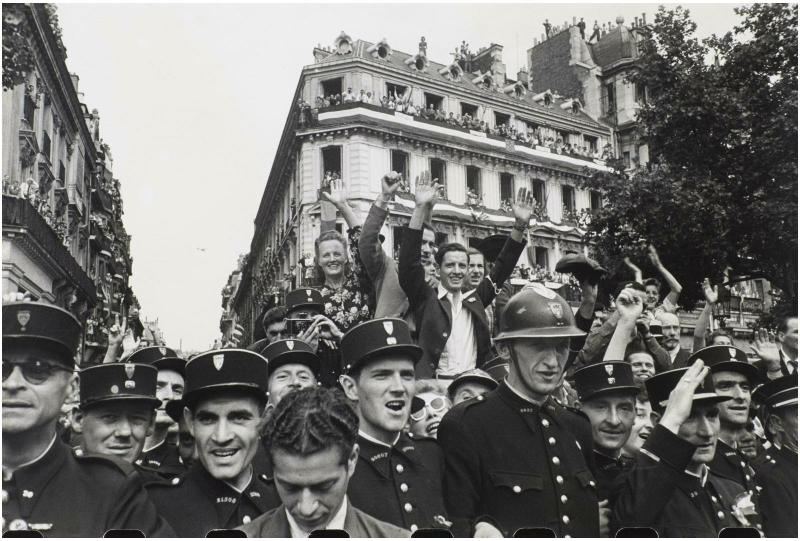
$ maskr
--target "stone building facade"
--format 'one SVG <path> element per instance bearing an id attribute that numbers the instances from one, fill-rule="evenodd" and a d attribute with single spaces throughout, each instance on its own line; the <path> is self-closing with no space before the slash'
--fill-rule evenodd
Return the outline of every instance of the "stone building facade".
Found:
<path id="1" fill-rule="evenodd" d="M 474 53 L 457 46 L 453 61 L 442 64 L 429 59 L 424 39 L 415 55 L 397 51 L 385 39 L 375 42 L 354 40 L 342 32 L 331 47 L 314 49 L 314 63 L 304 67 L 293 99 L 295 106 L 288 117 L 255 221 L 255 232 L 234 291 L 228 291 L 225 326 L 239 321 L 250 338 L 255 320 L 269 301 L 287 289 L 311 282 L 315 240 L 324 226 L 327 203 L 320 203 L 319 192 L 330 175 L 343 177 L 356 215 L 363 219 L 379 191 L 381 178 L 387 171 L 399 171 L 413 191 L 413 179 L 427 169 L 445 185 L 446 197 L 435 209 L 434 226 L 440 239 L 471 244 L 489 234 L 509 231 L 514 221 L 507 204 L 521 186 L 532 190 L 538 204 L 527 250 L 519 264 L 551 269 L 564 253 L 586 251 L 579 222 L 601 204 L 597 196 L 576 187 L 580 178 L 606 166 L 598 157 L 611 139 L 611 129 L 587 115 L 579 102 L 554 92 L 531 92 L 526 71 L 518 74 L 516 80 L 508 78 L 502 59 L 502 46 L 493 44 Z M 400 193 L 384 228 L 384 250 L 397 253 L 400 229 L 408 223 L 414 205 L 412 193 Z M 423 109 L 440 109 L 445 117 L 468 115 L 484 122 L 478 130 L 431 118 L 416 110 L 388 109 L 379 99 L 388 96 Z M 553 151 L 556 140 L 587 151 L 581 155 Z M 352 94 L 356 99 L 343 98 L 339 104 L 325 103 L 325 96 Z M 340 217 L 335 227 L 344 230 Z"/>
<path id="2" fill-rule="evenodd" d="M 20 83 L 3 90 L 3 134 L 2 157 L 3 179 L 3 296 L 6 301 L 24 297 L 53 303 L 72 311 L 84 324 L 84 362 L 94 362 L 102 358 L 107 342 L 107 327 L 113 325 L 123 306 L 135 315 L 138 304 L 127 284 L 131 273 L 130 240 L 122 221 L 123 210 L 119 182 L 114 176 L 110 149 L 100 136 L 100 116 L 97 110 L 89 111 L 79 90 L 79 77 L 67 71 L 66 56 L 52 6 L 41 4 L 20 4 L 3 11 L 25 39 L 16 45 L 26 50 L 32 60 Z"/>

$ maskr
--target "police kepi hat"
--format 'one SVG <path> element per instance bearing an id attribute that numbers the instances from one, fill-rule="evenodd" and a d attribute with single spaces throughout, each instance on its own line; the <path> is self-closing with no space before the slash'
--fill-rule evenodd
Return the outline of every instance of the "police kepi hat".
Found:
<path id="1" fill-rule="evenodd" d="M 183 399 L 190 408 L 202 397 L 211 393 L 225 391 L 242 391 L 251 393 L 263 403 L 267 401 L 267 360 L 258 353 L 242 349 L 218 349 L 209 351 L 196 355 L 186 364 L 185 387 Z"/>
<path id="2" fill-rule="evenodd" d="M 185 369 L 186 361 L 178 356 L 176 352 L 170 348 L 163 346 L 148 346 L 135 351 L 126 359 L 126 362 L 152 365 L 159 370 L 172 370 L 182 375 L 185 375 Z"/>
<path id="3" fill-rule="evenodd" d="M 378 357 L 396 354 L 408 356 L 415 363 L 421 358 L 423 350 L 413 342 L 407 323 L 401 319 L 391 318 L 377 318 L 360 324 L 349 330 L 342 339 L 340 348 L 343 370 L 346 374 L 354 368 Z"/>
<path id="4" fill-rule="evenodd" d="M 639 390 L 634 381 L 631 365 L 627 362 L 617 361 L 612 361 L 593 364 L 577 370 L 574 374 L 575 388 L 580 399 L 584 401 L 600 394 L 612 392 L 629 393 L 633 396 L 637 394 Z"/>
<path id="5" fill-rule="evenodd" d="M 272 342 L 263 349 L 261 353 L 267 360 L 268 375 L 270 375 L 279 367 L 289 364 L 299 364 L 307 366 L 318 377 L 320 366 L 320 359 L 312 348 L 304 341 L 297 339 L 285 339 Z"/>
<path id="6" fill-rule="evenodd" d="M 285 305 L 288 312 L 306 307 L 318 310 L 321 314 L 324 310 L 324 303 L 322 295 L 319 290 L 312 288 L 303 288 L 293 290 L 286 294 Z"/>
<path id="7" fill-rule="evenodd" d="M 663 412 L 667 405 L 670 394 L 677 385 L 680 380 L 689 369 L 688 367 L 670 370 L 656 374 L 645 381 L 645 385 L 652 408 L 658 412 Z M 703 383 L 696 388 L 693 397 L 693 404 L 715 403 L 725 401 L 730 399 L 730 397 L 718 395 L 714 392 L 709 376 Z"/>
<path id="8" fill-rule="evenodd" d="M 2 309 L 3 317 L 3 339 L 6 344 L 23 343 L 39 343 L 51 346 L 64 356 L 59 360 L 69 367 L 73 367 L 81 335 L 81 326 L 79 322 L 71 313 L 57 306 L 38 302 L 16 302 L 3 305 Z"/>
<path id="9" fill-rule="evenodd" d="M 86 409 L 104 403 L 121 401 L 142 402 L 156 408 L 162 403 L 156 396 L 157 379 L 158 371 L 154 366 L 125 362 L 103 364 L 85 368 L 80 371 L 80 409 Z"/>
<path id="10" fill-rule="evenodd" d="M 797 372 L 790 375 L 777 378 L 756 388 L 753 393 L 754 400 L 770 409 L 776 409 L 788 406 L 797 406 L 798 402 L 798 377 Z"/>
<path id="11" fill-rule="evenodd" d="M 695 352 L 687 359 L 686 366 L 691 366 L 697 359 L 701 359 L 706 366 L 710 367 L 711 374 L 725 371 L 737 372 L 748 378 L 751 383 L 757 382 L 761 377 L 757 368 L 749 363 L 747 359 L 747 354 L 742 350 L 734 346 L 712 345 L 701 349 Z"/>

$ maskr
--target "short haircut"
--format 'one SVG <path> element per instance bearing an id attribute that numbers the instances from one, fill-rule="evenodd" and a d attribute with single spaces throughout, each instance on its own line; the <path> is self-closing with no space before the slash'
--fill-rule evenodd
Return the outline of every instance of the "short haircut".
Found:
<path id="1" fill-rule="evenodd" d="M 428 230 L 432 232 L 434 235 L 434 237 L 436 233 L 435 231 L 431 226 L 424 222 L 423 221 L 422 227 L 422 231 Z"/>
<path id="2" fill-rule="evenodd" d="M 267 328 L 271 325 L 277 322 L 283 321 L 287 316 L 287 310 L 285 306 L 275 306 L 266 312 L 263 318 L 263 327 L 266 333 Z"/>
<path id="3" fill-rule="evenodd" d="M 435 255 L 435 260 L 437 264 L 441 266 L 443 260 L 446 253 L 453 252 L 457 251 L 465 253 L 465 255 L 469 255 L 467 250 L 462 244 L 455 242 L 450 242 L 440 245 Z"/>
<path id="4" fill-rule="evenodd" d="M 650 351 L 646 348 L 642 340 L 637 336 L 627 345 L 625 352 L 625 360 L 628 361 L 630 355 L 640 353 L 645 353 L 649 355 L 655 361 L 654 357 Z"/>
<path id="5" fill-rule="evenodd" d="M 423 393 L 433 393 L 445 396 L 445 393 L 442 388 L 431 380 L 417 380 L 415 383 L 415 394 L 417 395 Z"/>
<path id="6" fill-rule="evenodd" d="M 644 382 L 637 382 L 638 391 L 636 397 L 639 402 L 645 403 L 649 402 L 649 397 L 648 392 L 646 386 Z"/>
<path id="7" fill-rule="evenodd" d="M 471 246 L 467 248 L 468 260 L 474 255 L 479 255 L 483 257 L 484 259 L 484 264 L 486 263 L 486 259 L 483 253 L 479 250 Z"/>
<path id="8" fill-rule="evenodd" d="M 349 258 L 347 254 L 348 244 L 344 236 L 334 229 L 322 232 L 316 240 L 314 245 L 315 251 L 315 272 L 318 283 L 324 284 L 326 280 L 323 270 L 319 263 L 319 247 L 321 243 L 326 241 L 335 240 L 341 243 L 345 257 L 345 265 L 344 274 L 349 276 L 351 269 Z"/>
<path id="9" fill-rule="evenodd" d="M 355 409 L 339 389 L 309 388 L 292 392 L 283 398 L 272 413 L 265 428 L 265 443 L 271 454 L 280 451 L 297 456 L 308 456 L 325 451 L 334 446 L 340 450 L 342 463 L 346 463 L 351 453 L 358 434 L 359 420 Z"/>
<path id="10" fill-rule="evenodd" d="M 660 291 L 661 287 L 661 281 L 656 278 L 648 278 L 643 281 L 643 286 L 644 284 L 645 288 L 648 286 L 655 286 L 658 291 Z"/>
<path id="11" fill-rule="evenodd" d="M 717 336 L 722 336 L 730 338 L 732 341 L 732 337 L 730 333 L 723 329 L 715 329 L 710 335 L 708 340 L 709 344 L 713 344 L 714 338 L 719 337 Z"/>
<path id="12" fill-rule="evenodd" d="M 792 319 L 797 319 L 797 316 L 793 315 L 788 315 L 790 316 L 782 317 L 778 325 L 777 332 L 780 333 L 786 333 L 789 328 L 789 321 Z"/>

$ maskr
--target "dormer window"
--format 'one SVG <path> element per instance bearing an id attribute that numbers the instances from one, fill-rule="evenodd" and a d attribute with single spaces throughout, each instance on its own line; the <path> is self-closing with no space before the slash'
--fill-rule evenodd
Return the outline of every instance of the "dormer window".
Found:
<path id="1" fill-rule="evenodd" d="M 459 68 L 455 66 L 454 66 L 450 68 L 449 72 L 451 79 L 455 81 L 459 79 L 460 77 L 460 73 L 461 73 Z"/>
<path id="2" fill-rule="evenodd" d="M 388 51 L 387 47 L 382 45 L 378 47 L 377 52 L 378 56 L 383 59 L 386 59 L 388 55 Z"/>
<path id="3" fill-rule="evenodd" d="M 552 96 L 549 94 L 545 94 L 543 101 L 544 105 L 548 107 L 552 105 Z"/>
<path id="4" fill-rule="evenodd" d="M 482 88 L 486 90 L 491 90 L 492 88 L 492 84 L 493 82 L 491 78 L 487 76 L 483 78 L 482 83 Z"/>
<path id="5" fill-rule="evenodd" d="M 423 57 L 418 56 L 415 62 L 415 66 L 417 70 L 422 71 L 423 71 L 425 67 L 425 62 Z"/>
<path id="6" fill-rule="evenodd" d="M 374 58 L 384 60 L 388 60 L 394 52 L 385 37 L 373 45 L 372 44 L 366 51 Z"/>
<path id="7" fill-rule="evenodd" d="M 578 114 L 580 113 L 580 105 L 577 101 L 573 101 L 572 104 L 571 109 L 572 113 L 577 115 Z"/>
<path id="8" fill-rule="evenodd" d="M 520 99 L 523 97 L 524 93 L 523 88 L 519 85 L 515 87 L 514 92 L 516 98 Z"/>

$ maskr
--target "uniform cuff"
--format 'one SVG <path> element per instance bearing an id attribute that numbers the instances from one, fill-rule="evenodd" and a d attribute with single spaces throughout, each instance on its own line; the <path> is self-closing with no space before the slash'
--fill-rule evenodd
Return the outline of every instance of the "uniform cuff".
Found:
<path id="1" fill-rule="evenodd" d="M 669 430 L 660 424 L 656 426 L 648 437 L 642 449 L 647 451 L 651 455 L 657 457 L 660 461 L 681 472 L 686 470 L 696 449 L 694 445 L 674 434 Z"/>

